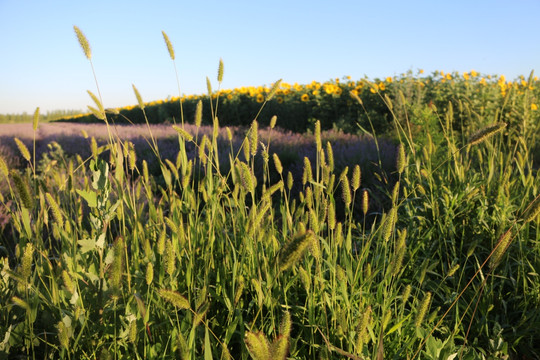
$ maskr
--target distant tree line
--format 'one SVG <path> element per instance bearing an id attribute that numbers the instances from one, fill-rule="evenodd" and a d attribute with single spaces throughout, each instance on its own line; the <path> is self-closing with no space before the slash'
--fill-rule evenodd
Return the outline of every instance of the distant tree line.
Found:
<path id="1" fill-rule="evenodd" d="M 40 120 L 45 122 L 52 121 L 69 116 L 80 114 L 82 112 L 79 110 L 54 110 L 52 111 L 48 111 L 44 114 L 40 114 Z M 28 114 L 26 111 L 21 114 L 0 114 L 0 123 L 14 123 L 33 122 L 33 113 Z"/>

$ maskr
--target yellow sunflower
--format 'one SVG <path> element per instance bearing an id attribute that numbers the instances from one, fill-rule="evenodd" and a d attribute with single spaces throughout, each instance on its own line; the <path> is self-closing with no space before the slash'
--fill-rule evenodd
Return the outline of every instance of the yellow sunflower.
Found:
<path id="1" fill-rule="evenodd" d="M 258 94 L 256 98 L 256 100 L 258 103 L 262 103 L 264 100 L 264 96 L 262 94 Z"/>
<path id="2" fill-rule="evenodd" d="M 301 101 L 304 102 L 305 102 L 309 101 L 309 97 L 308 94 L 303 94 L 301 97 Z"/>

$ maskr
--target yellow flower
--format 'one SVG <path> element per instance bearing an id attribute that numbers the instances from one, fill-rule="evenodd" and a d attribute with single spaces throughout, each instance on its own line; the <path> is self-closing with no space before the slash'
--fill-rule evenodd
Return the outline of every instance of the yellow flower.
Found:
<path id="1" fill-rule="evenodd" d="M 349 80 L 351 79 L 351 76 L 346 76 L 346 79 Z"/>
<path id="2" fill-rule="evenodd" d="M 474 77 L 478 76 L 478 74 L 475 70 L 471 70 L 470 73 L 471 76 Z"/>
<path id="3" fill-rule="evenodd" d="M 264 100 L 264 96 L 262 94 L 258 94 L 256 98 L 256 100 L 258 103 L 262 103 Z"/>
<path id="4" fill-rule="evenodd" d="M 279 96 L 275 98 L 277 99 L 276 100 L 278 104 L 282 104 L 284 100 L 283 99 L 283 98 Z"/>
<path id="5" fill-rule="evenodd" d="M 319 90 L 315 90 L 311 93 L 315 96 L 317 96 L 321 93 L 320 92 Z"/>
<path id="6" fill-rule="evenodd" d="M 486 79 L 482 77 L 480 81 L 480 84 L 485 86 L 486 85 L 487 85 Z"/>
<path id="7" fill-rule="evenodd" d="M 342 88 L 340 87 L 335 87 L 334 91 L 334 95 L 335 94 L 339 96 L 342 94 Z"/>
<path id="8" fill-rule="evenodd" d="M 386 80 L 386 82 L 391 83 L 393 81 L 392 77 L 387 77 Z"/>
<path id="9" fill-rule="evenodd" d="M 232 94 L 228 94 L 227 97 L 228 100 L 232 100 L 233 99 L 233 95 Z"/>
<path id="10" fill-rule="evenodd" d="M 465 72 L 463 73 L 463 77 L 465 80 L 469 80 L 470 76 L 469 73 Z"/>
<path id="11" fill-rule="evenodd" d="M 531 105 L 531 110 L 534 111 L 538 110 L 538 108 L 537 104 L 533 103 Z"/>
<path id="12" fill-rule="evenodd" d="M 447 75 L 446 73 L 446 79 L 448 80 L 452 80 L 452 76 L 449 72 Z"/>
<path id="13" fill-rule="evenodd" d="M 328 94 L 332 94 L 334 91 L 334 86 L 331 84 L 325 84 L 323 85 L 324 91 Z"/>
<path id="14" fill-rule="evenodd" d="M 378 87 L 380 91 L 384 91 L 385 89 L 385 84 L 382 82 L 381 81 L 378 85 Z"/>
<path id="15" fill-rule="evenodd" d="M 524 80 L 521 80 L 521 85 L 524 87 L 528 86 L 528 82 Z"/>
<path id="16" fill-rule="evenodd" d="M 423 69 L 419 69 L 418 73 L 421 74 L 425 73 L 424 72 L 424 70 Z"/>
<path id="17" fill-rule="evenodd" d="M 370 91 L 373 93 L 377 93 L 379 89 L 378 85 L 376 84 L 374 84 L 370 87 Z"/>
<path id="18" fill-rule="evenodd" d="M 308 94 L 303 94 L 301 97 L 301 101 L 304 102 L 305 102 L 309 101 L 309 97 Z"/>
<path id="19" fill-rule="evenodd" d="M 358 91 L 355 89 L 354 89 L 350 91 L 350 93 L 356 96 L 358 96 Z"/>

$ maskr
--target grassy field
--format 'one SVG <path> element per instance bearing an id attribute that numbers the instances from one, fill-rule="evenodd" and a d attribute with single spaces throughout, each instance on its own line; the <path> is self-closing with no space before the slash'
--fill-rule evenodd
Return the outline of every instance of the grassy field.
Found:
<path id="1" fill-rule="evenodd" d="M 382 137 L 365 130 L 362 135 L 330 130 L 315 119 L 308 133 L 298 134 L 278 129 L 281 117 L 259 115 L 247 126 L 219 126 L 216 101 L 209 107 L 211 125 L 203 125 L 203 101 L 188 118 L 179 112 L 177 125 L 150 125 L 140 93 L 133 87 L 145 125 L 115 126 L 98 95 L 90 94 L 96 106 L 91 109 L 102 124 L 40 124 L 38 110 L 31 124 L 2 128 L 0 154 L 0 335 L 0 358 L 69 359 L 178 359 L 537 359 L 540 355 L 540 287 L 539 178 L 537 160 L 539 127 L 533 75 L 523 84 L 502 94 L 500 82 L 492 84 L 494 99 L 484 113 L 477 112 L 479 105 L 460 92 L 462 82 L 440 84 L 462 108 L 406 97 L 399 101 L 379 91 L 373 91 L 392 119 Z M 262 108 L 278 95 L 280 82 L 263 94 Z M 371 111 L 359 93 L 351 92 L 352 105 Z M 76 29 L 86 57 L 92 61 L 85 37 Z M 172 43 L 163 34 L 173 60 Z M 222 81 L 223 67 L 220 62 L 218 84 Z"/>

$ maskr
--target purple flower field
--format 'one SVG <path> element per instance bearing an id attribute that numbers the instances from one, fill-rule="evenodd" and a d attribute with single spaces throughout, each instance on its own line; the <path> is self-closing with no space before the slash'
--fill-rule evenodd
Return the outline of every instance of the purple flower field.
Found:
<path id="1" fill-rule="evenodd" d="M 94 137 L 99 145 L 106 144 L 108 137 L 107 126 L 102 124 L 52 123 L 39 124 L 36 134 L 36 156 L 38 161 L 48 149 L 48 143 L 57 142 L 68 156 L 79 154 L 83 159 L 90 156 L 91 137 Z M 313 134 L 300 134 L 267 128 L 259 130 L 259 142 L 267 146 L 269 154 L 278 153 L 286 171 L 290 170 L 295 177 L 300 176 L 303 166 L 303 158 L 308 157 L 313 164 L 315 160 L 315 140 Z M 162 159 L 175 160 L 179 148 L 177 132 L 169 125 L 127 125 L 110 125 L 113 137 L 134 143 L 139 162 L 144 159 L 150 164 L 155 163 L 155 156 L 148 145 L 150 130 L 157 142 Z M 364 178 L 369 177 L 368 168 L 377 165 L 379 160 L 374 138 L 343 133 L 333 130 L 321 132 L 323 146 L 328 140 L 333 148 L 335 167 L 338 172 L 346 166 L 352 167 L 358 163 L 362 168 Z M 32 123 L 0 125 L 0 155 L 12 166 L 25 165 L 16 146 L 14 138 L 18 138 L 32 151 L 33 139 Z M 379 140 L 380 155 L 382 168 L 388 172 L 394 171 L 395 146 L 388 140 Z M 219 130 L 218 141 L 218 149 L 222 163 L 227 163 L 231 147 L 226 128 L 222 126 Z M 232 147 L 235 152 L 241 151 L 241 145 L 247 129 L 232 126 L 229 130 L 233 136 Z M 193 125 L 187 123 L 184 129 L 200 141 L 204 134 L 211 139 L 213 127 L 203 126 L 198 129 Z M 186 143 L 188 157 L 195 158 L 197 150 L 193 143 Z M 259 145 L 258 155 L 263 149 Z"/>

